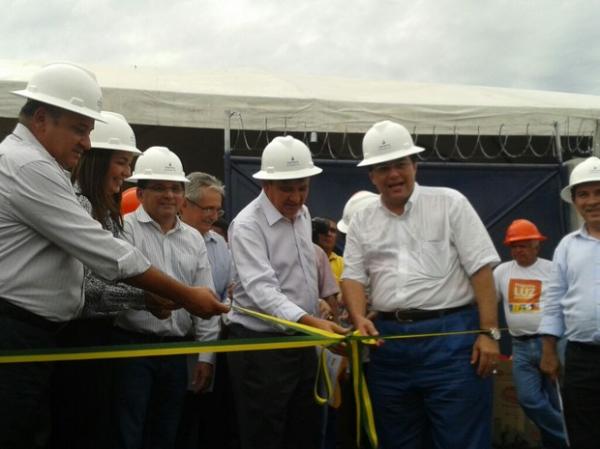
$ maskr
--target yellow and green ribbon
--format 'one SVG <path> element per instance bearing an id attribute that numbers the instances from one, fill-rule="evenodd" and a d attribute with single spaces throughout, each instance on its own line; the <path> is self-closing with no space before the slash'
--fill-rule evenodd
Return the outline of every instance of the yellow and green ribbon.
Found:
<path id="1" fill-rule="evenodd" d="M 322 346 L 323 348 L 319 356 L 318 371 L 314 389 L 315 400 L 321 405 L 326 404 L 333 393 L 333 383 L 325 363 L 326 348 L 332 345 L 347 344 L 348 348 L 356 408 L 357 444 L 360 448 L 361 434 L 363 429 L 373 449 L 378 447 L 378 439 L 375 427 L 373 410 L 362 366 L 362 345 L 375 344 L 377 340 L 389 340 L 438 337 L 482 333 L 482 330 L 379 336 L 375 339 L 370 336 L 362 336 L 356 331 L 347 335 L 341 335 L 298 323 L 289 321 L 237 306 L 231 306 L 237 311 L 273 324 L 277 324 L 304 334 L 278 338 L 240 339 L 233 339 L 204 342 L 188 342 L 87 347 L 53 348 L 22 350 L 0 351 L 0 364 L 86 360 L 179 355 L 189 354 L 287 349 Z M 324 394 L 320 394 L 319 387 L 322 380 L 324 385 Z"/>

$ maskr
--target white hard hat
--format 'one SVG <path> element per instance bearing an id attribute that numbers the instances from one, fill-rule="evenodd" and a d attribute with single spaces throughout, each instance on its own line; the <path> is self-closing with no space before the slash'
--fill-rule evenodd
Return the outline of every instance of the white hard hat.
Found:
<path id="1" fill-rule="evenodd" d="M 591 182 L 600 182 L 600 160 L 598 157 L 592 156 L 579 163 L 572 171 L 570 175 L 570 184 L 561 190 L 561 198 L 568 203 L 572 203 L 572 197 L 571 192 L 573 187 L 580 184 Z"/>
<path id="2" fill-rule="evenodd" d="M 344 207 L 342 219 L 337 224 L 338 230 L 343 233 L 347 233 L 352 216 L 357 212 L 378 199 L 379 195 L 369 191 L 358 191 L 349 198 Z"/>
<path id="3" fill-rule="evenodd" d="M 114 112 L 102 111 L 101 114 L 105 123 L 100 122 L 96 123 L 94 128 L 90 135 L 91 143 L 91 148 L 100 148 L 110 150 L 117 150 L 131 152 L 137 154 L 143 153 L 136 147 L 136 138 L 133 130 L 122 115 Z"/>
<path id="4" fill-rule="evenodd" d="M 376 123 L 368 130 L 363 139 L 363 159 L 357 166 L 367 166 L 403 158 L 421 152 L 425 149 L 414 145 L 411 135 L 405 127 L 397 123 L 386 120 Z"/>
<path id="5" fill-rule="evenodd" d="M 102 92 L 94 74 L 87 70 L 74 64 L 64 63 L 54 63 L 43 67 L 33 75 L 25 89 L 11 92 L 16 95 L 44 103 L 101 121 L 103 120 L 100 112 L 102 108 Z"/>
<path id="6" fill-rule="evenodd" d="M 178 156 L 166 147 L 158 146 L 153 146 L 144 151 L 141 156 L 137 159 L 133 175 L 125 181 L 135 182 L 142 180 L 156 180 L 180 182 L 186 183 L 190 182 L 185 176 L 181 162 Z"/>
<path id="7" fill-rule="evenodd" d="M 290 136 L 280 136 L 273 139 L 265 148 L 262 154 L 261 161 L 261 170 L 253 174 L 254 178 L 262 180 L 284 180 L 305 178 L 316 175 L 322 172 L 322 169 L 317 167 L 313 164 L 312 157 L 309 148 L 301 141 Z"/>

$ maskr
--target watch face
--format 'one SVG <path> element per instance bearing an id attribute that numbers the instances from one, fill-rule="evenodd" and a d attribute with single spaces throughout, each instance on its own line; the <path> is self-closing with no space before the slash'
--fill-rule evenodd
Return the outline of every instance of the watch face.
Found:
<path id="1" fill-rule="evenodd" d="M 495 340 L 500 340 L 501 336 L 499 329 L 495 328 L 490 328 L 489 331 L 490 336 Z"/>

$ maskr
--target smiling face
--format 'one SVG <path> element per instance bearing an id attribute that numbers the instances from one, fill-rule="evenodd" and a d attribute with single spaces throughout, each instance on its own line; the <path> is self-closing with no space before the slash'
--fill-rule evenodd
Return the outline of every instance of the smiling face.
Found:
<path id="1" fill-rule="evenodd" d="M 199 198 L 195 201 L 185 198 L 180 212 L 182 220 L 189 225 L 197 229 L 200 233 L 204 235 L 211 229 L 213 224 L 219 217 L 222 212 L 222 195 L 214 189 L 202 187 L 200 193 Z"/>
<path id="2" fill-rule="evenodd" d="M 286 218 L 293 221 L 304 204 L 309 192 L 309 178 L 303 178 L 301 179 L 287 180 L 267 181 L 263 183 L 263 190 L 275 208 Z"/>
<path id="3" fill-rule="evenodd" d="M 177 213 L 181 207 L 184 197 L 184 188 L 181 182 L 167 181 L 147 181 L 143 188 L 138 188 L 137 191 L 138 198 L 143 206 L 147 214 L 165 230 L 171 228 L 175 225 Z"/>
<path id="4" fill-rule="evenodd" d="M 58 117 L 53 117 L 45 107 L 41 106 L 34 112 L 30 128 L 37 139 L 64 169 L 70 170 L 77 165 L 83 153 L 91 149 L 90 134 L 94 126 L 94 120 L 90 118 L 64 110 L 63 109 Z"/>
<path id="5" fill-rule="evenodd" d="M 109 194 L 116 194 L 120 192 L 124 180 L 131 176 L 131 165 L 133 160 L 134 154 L 130 152 L 122 151 L 111 151 L 109 165 L 105 180 L 105 186 Z"/>
<path id="6" fill-rule="evenodd" d="M 381 195 L 381 199 L 385 206 L 392 211 L 401 214 L 404 210 L 404 206 L 408 200 L 414 189 L 416 176 L 416 164 L 408 157 L 403 158 L 376 165 L 369 171 L 369 177 Z"/>
<path id="7" fill-rule="evenodd" d="M 600 181 L 577 185 L 573 187 L 573 191 L 572 198 L 575 208 L 582 217 L 589 232 L 597 237 L 600 232 Z"/>

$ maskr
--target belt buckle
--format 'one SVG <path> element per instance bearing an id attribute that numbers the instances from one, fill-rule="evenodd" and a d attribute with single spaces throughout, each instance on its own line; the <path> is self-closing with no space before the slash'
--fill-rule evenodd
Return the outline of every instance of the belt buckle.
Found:
<path id="1" fill-rule="evenodd" d="M 413 321 L 413 319 L 407 318 L 401 318 L 398 314 L 402 312 L 399 308 L 394 311 L 394 315 L 396 319 L 399 323 L 412 323 Z"/>

